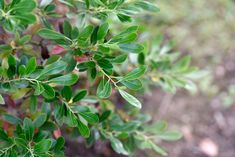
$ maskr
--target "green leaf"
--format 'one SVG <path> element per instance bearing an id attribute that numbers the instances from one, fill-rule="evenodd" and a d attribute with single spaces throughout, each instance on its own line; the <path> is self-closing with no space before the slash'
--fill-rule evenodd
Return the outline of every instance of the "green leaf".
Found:
<path id="1" fill-rule="evenodd" d="M 52 145 L 52 141 L 49 139 L 44 139 L 42 140 L 38 143 L 35 144 L 34 149 L 34 153 L 40 155 L 40 154 L 44 154 L 46 152 L 50 149 Z"/>
<path id="2" fill-rule="evenodd" d="M 122 80 L 133 80 L 137 79 L 143 75 L 146 71 L 147 70 L 147 66 L 141 66 L 137 68 L 130 72 L 126 75 L 124 76 Z"/>
<path id="3" fill-rule="evenodd" d="M 107 98 L 111 95 L 112 89 L 111 83 L 103 79 L 104 80 L 101 80 L 98 86 L 96 94 L 98 97 L 102 99 Z"/>
<path id="4" fill-rule="evenodd" d="M 34 95 L 37 95 L 35 96 L 42 94 L 44 91 L 45 90 L 42 84 L 38 82 L 35 83 L 37 84 L 33 86 L 34 90 L 35 88 Z"/>
<path id="5" fill-rule="evenodd" d="M 145 10 L 152 12 L 158 12 L 161 10 L 159 8 L 154 5 L 155 4 L 145 1 L 139 1 L 134 4 L 139 7 L 140 7 Z"/>
<path id="6" fill-rule="evenodd" d="M 3 118 L 8 122 L 11 124 L 15 125 L 20 124 L 23 122 L 18 118 L 14 116 L 9 114 L 5 114 L 4 116 L 3 114 Z"/>
<path id="7" fill-rule="evenodd" d="M 61 76 L 48 80 L 50 81 L 47 82 L 52 83 L 59 85 L 70 86 L 76 83 L 78 79 L 78 75 L 74 74 L 69 74 Z"/>
<path id="8" fill-rule="evenodd" d="M 54 151 L 57 152 L 58 152 L 64 147 L 65 141 L 64 137 L 59 137 L 56 141 L 56 143 L 54 147 Z"/>
<path id="9" fill-rule="evenodd" d="M 40 36 L 46 39 L 51 39 L 55 40 L 60 39 L 65 39 L 65 36 L 53 30 L 45 28 L 43 28 L 38 31 L 39 36 Z"/>
<path id="10" fill-rule="evenodd" d="M 164 132 L 162 133 L 157 133 L 156 136 L 157 137 L 163 140 L 171 141 L 175 141 L 181 139 L 182 138 L 182 134 L 178 132 Z"/>
<path id="11" fill-rule="evenodd" d="M 47 99 L 53 99 L 55 96 L 55 92 L 53 88 L 46 84 L 42 84 L 44 89 L 43 93 L 41 94 Z"/>
<path id="12" fill-rule="evenodd" d="M 79 115 L 83 117 L 88 123 L 93 124 L 100 122 L 99 121 L 99 117 L 95 114 L 91 112 L 79 112 Z"/>
<path id="13" fill-rule="evenodd" d="M 115 64 L 120 64 L 124 62 L 127 58 L 127 55 L 125 54 L 121 55 L 120 55 L 116 57 L 113 59 L 111 59 L 111 62 Z"/>
<path id="14" fill-rule="evenodd" d="M 90 25 L 88 26 L 79 34 L 79 38 L 81 39 L 85 39 L 85 40 L 92 34 L 93 30 L 93 26 Z"/>
<path id="15" fill-rule="evenodd" d="M 139 101 L 138 99 L 137 99 L 133 96 L 121 89 L 119 89 L 119 92 L 123 98 L 133 106 L 138 107 L 136 108 L 141 108 L 142 106 L 142 105 Z"/>
<path id="16" fill-rule="evenodd" d="M 97 33 L 97 40 L 99 40 L 104 39 L 108 31 L 109 26 L 108 23 L 103 23 L 99 28 L 99 29 Z"/>
<path id="17" fill-rule="evenodd" d="M 8 135 L 6 133 L 1 127 L 0 130 L 0 142 L 5 141 L 9 141 Z"/>
<path id="18" fill-rule="evenodd" d="M 112 112 L 110 110 L 106 110 L 108 111 L 103 112 L 101 116 L 99 118 L 99 122 L 103 122 L 104 121 L 110 116 Z"/>
<path id="19" fill-rule="evenodd" d="M 78 123 L 77 126 L 79 131 L 81 135 L 82 136 L 86 138 L 88 138 L 90 135 L 90 131 L 88 127 L 80 121 L 78 119 Z"/>
<path id="20" fill-rule="evenodd" d="M 132 90 L 137 91 L 135 90 L 140 90 L 142 88 L 142 84 L 140 80 L 136 79 L 138 80 L 126 80 L 120 81 L 123 85 Z"/>
<path id="21" fill-rule="evenodd" d="M 97 61 L 98 64 L 101 68 L 106 69 L 112 69 L 113 67 L 113 66 L 109 60 L 105 59 L 101 59 Z"/>
<path id="22" fill-rule="evenodd" d="M 67 86 L 64 86 L 64 87 L 61 91 L 62 98 L 63 96 L 65 98 L 67 102 L 69 102 L 72 96 L 72 91 L 71 87 Z"/>
<path id="23" fill-rule="evenodd" d="M 47 115 L 43 113 L 44 114 L 41 114 L 35 119 L 33 123 L 34 123 L 35 128 L 39 128 L 40 127 L 46 122 L 47 116 Z"/>
<path id="24" fill-rule="evenodd" d="M 37 109 L 37 97 L 33 95 L 30 97 L 30 112 L 35 112 Z"/>
<path id="25" fill-rule="evenodd" d="M 69 38 L 71 38 L 72 28 L 71 24 L 67 21 L 64 21 L 63 27 L 63 31 L 65 35 Z"/>
<path id="26" fill-rule="evenodd" d="M 18 69 L 18 73 L 21 75 L 25 75 L 26 73 L 26 66 L 24 65 L 20 65 Z"/>
<path id="27" fill-rule="evenodd" d="M 65 70 L 67 65 L 67 63 L 63 61 L 59 60 L 51 64 L 45 66 L 43 70 L 41 72 L 38 77 L 39 79 L 41 76 L 48 75 L 52 75 L 57 74 Z"/>
<path id="28" fill-rule="evenodd" d="M 36 9 L 36 2 L 33 0 L 28 1 L 30 0 L 21 0 L 20 2 L 15 5 L 14 6 L 11 11 L 14 11 L 22 13 L 22 12 L 24 13 L 28 13 L 33 11 L 34 9 L 35 7 Z"/>
<path id="29" fill-rule="evenodd" d="M 34 125 L 32 121 L 28 118 L 25 118 L 23 122 L 23 127 L 25 134 L 27 140 L 31 140 L 33 138 L 34 132 Z"/>
<path id="30" fill-rule="evenodd" d="M 87 94 L 87 90 L 81 90 L 74 96 L 73 101 L 73 102 L 77 102 L 84 98 Z"/>
<path id="31" fill-rule="evenodd" d="M 5 103 L 4 99 L 1 94 L 0 95 L 0 102 L 1 106 L 2 104 L 6 104 Z"/>
<path id="32" fill-rule="evenodd" d="M 30 59 L 27 64 L 26 67 L 26 74 L 30 74 L 30 73 L 34 72 L 37 66 L 36 58 L 34 57 L 30 58 Z"/>
<path id="33" fill-rule="evenodd" d="M 132 20 L 130 16 L 124 14 L 118 13 L 120 14 L 117 14 L 118 19 L 122 22 L 131 22 Z"/>
<path id="34" fill-rule="evenodd" d="M 144 47 L 138 44 L 119 44 L 119 48 L 123 51 L 129 53 L 129 52 L 132 53 L 141 53 L 144 49 Z"/>
<path id="35" fill-rule="evenodd" d="M 118 139 L 114 137 L 111 137 L 110 140 L 112 148 L 116 151 L 114 152 L 116 152 L 120 154 L 128 155 L 129 154 L 125 149 L 121 141 Z"/>

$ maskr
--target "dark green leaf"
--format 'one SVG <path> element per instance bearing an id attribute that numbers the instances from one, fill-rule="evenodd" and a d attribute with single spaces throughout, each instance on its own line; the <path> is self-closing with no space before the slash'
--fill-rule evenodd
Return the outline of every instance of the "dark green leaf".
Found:
<path id="1" fill-rule="evenodd" d="M 64 87 L 61 92 L 62 98 L 63 96 L 68 103 L 72 97 L 72 91 L 71 87 L 67 86 L 64 86 Z"/>
<path id="2" fill-rule="evenodd" d="M 73 101 L 73 102 L 77 102 L 84 98 L 87 94 L 87 90 L 81 90 L 74 96 Z"/>
<path id="3" fill-rule="evenodd" d="M 58 152 L 64 147 L 65 141 L 63 137 L 59 137 L 56 141 L 56 143 L 54 147 L 55 152 Z"/>
<path id="4" fill-rule="evenodd" d="M 105 59 L 101 59 L 97 61 L 98 64 L 101 68 L 106 69 L 112 69 L 113 67 L 113 66 L 109 60 Z"/>

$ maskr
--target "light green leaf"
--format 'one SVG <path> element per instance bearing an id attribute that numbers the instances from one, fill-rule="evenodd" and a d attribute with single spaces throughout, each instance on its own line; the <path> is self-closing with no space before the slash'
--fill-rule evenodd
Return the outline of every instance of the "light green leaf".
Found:
<path id="1" fill-rule="evenodd" d="M 118 90 L 122 97 L 133 106 L 138 107 L 136 108 L 141 108 L 142 106 L 142 105 L 138 99 L 137 99 L 133 96 L 121 89 Z"/>
<path id="2" fill-rule="evenodd" d="M 40 36 L 46 39 L 51 39 L 55 40 L 60 39 L 65 39 L 65 36 L 53 30 L 47 29 L 48 28 L 43 28 L 38 31 L 39 36 Z"/>
<path id="3" fill-rule="evenodd" d="M 36 58 L 34 57 L 30 58 L 30 59 L 27 64 L 26 67 L 26 74 L 30 74 L 30 73 L 34 72 L 37 66 Z"/>
<path id="4" fill-rule="evenodd" d="M 121 141 L 118 139 L 114 137 L 111 137 L 110 140 L 112 148 L 118 153 L 121 154 L 128 155 L 129 154 L 125 149 Z"/>
<path id="5" fill-rule="evenodd" d="M 98 86 L 96 94 L 98 97 L 102 99 L 107 98 L 111 95 L 112 89 L 111 83 L 103 79 L 104 80 L 101 80 Z"/>
<path id="6" fill-rule="evenodd" d="M 5 103 L 4 99 L 1 94 L 0 95 L 0 102 L 1 106 L 2 104 L 6 104 Z"/>

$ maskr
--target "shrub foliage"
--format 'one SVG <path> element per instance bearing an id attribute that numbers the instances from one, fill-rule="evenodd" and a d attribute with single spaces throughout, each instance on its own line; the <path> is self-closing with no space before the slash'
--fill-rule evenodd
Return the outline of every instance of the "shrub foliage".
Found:
<path id="1" fill-rule="evenodd" d="M 143 31 L 135 24 L 134 19 L 138 16 L 158 12 L 159 8 L 151 1 L 133 0 L 61 0 L 57 1 L 47 0 L 36 1 L 32 0 L 0 0 L 0 65 L 0 105 L 1 112 L 0 133 L 0 157 L 16 157 L 21 156 L 30 157 L 65 156 L 64 151 L 65 140 L 63 136 L 65 133 L 74 138 L 83 137 L 88 147 L 99 140 L 109 141 L 113 150 L 118 153 L 131 156 L 138 149 L 151 149 L 162 155 L 168 155 L 163 149 L 156 145 L 158 140 L 178 140 L 181 136 L 178 132 L 168 131 L 166 122 L 160 121 L 150 124 L 151 117 L 139 112 L 142 106 L 141 100 L 137 99 L 134 94 L 143 93 L 153 85 L 159 86 L 168 91 L 174 92 L 177 87 L 194 88 L 191 78 L 195 68 L 189 66 L 191 58 L 187 57 L 179 58 L 178 53 L 171 53 L 169 44 L 163 44 L 162 36 L 152 40 L 141 41 L 139 37 Z"/>

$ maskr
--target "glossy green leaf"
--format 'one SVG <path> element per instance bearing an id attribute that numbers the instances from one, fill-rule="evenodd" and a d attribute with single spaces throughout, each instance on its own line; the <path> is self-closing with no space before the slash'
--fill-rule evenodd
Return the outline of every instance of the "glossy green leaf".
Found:
<path id="1" fill-rule="evenodd" d="M 125 54 L 121 55 L 120 55 L 116 57 L 113 59 L 111 59 L 111 62 L 115 64 L 120 64 L 124 62 L 127 58 L 127 55 Z"/>
<path id="2" fill-rule="evenodd" d="M 137 99 L 133 96 L 121 89 L 119 89 L 119 92 L 123 98 L 133 106 L 138 107 L 136 108 L 141 108 L 142 106 L 142 105 L 138 99 Z"/>

